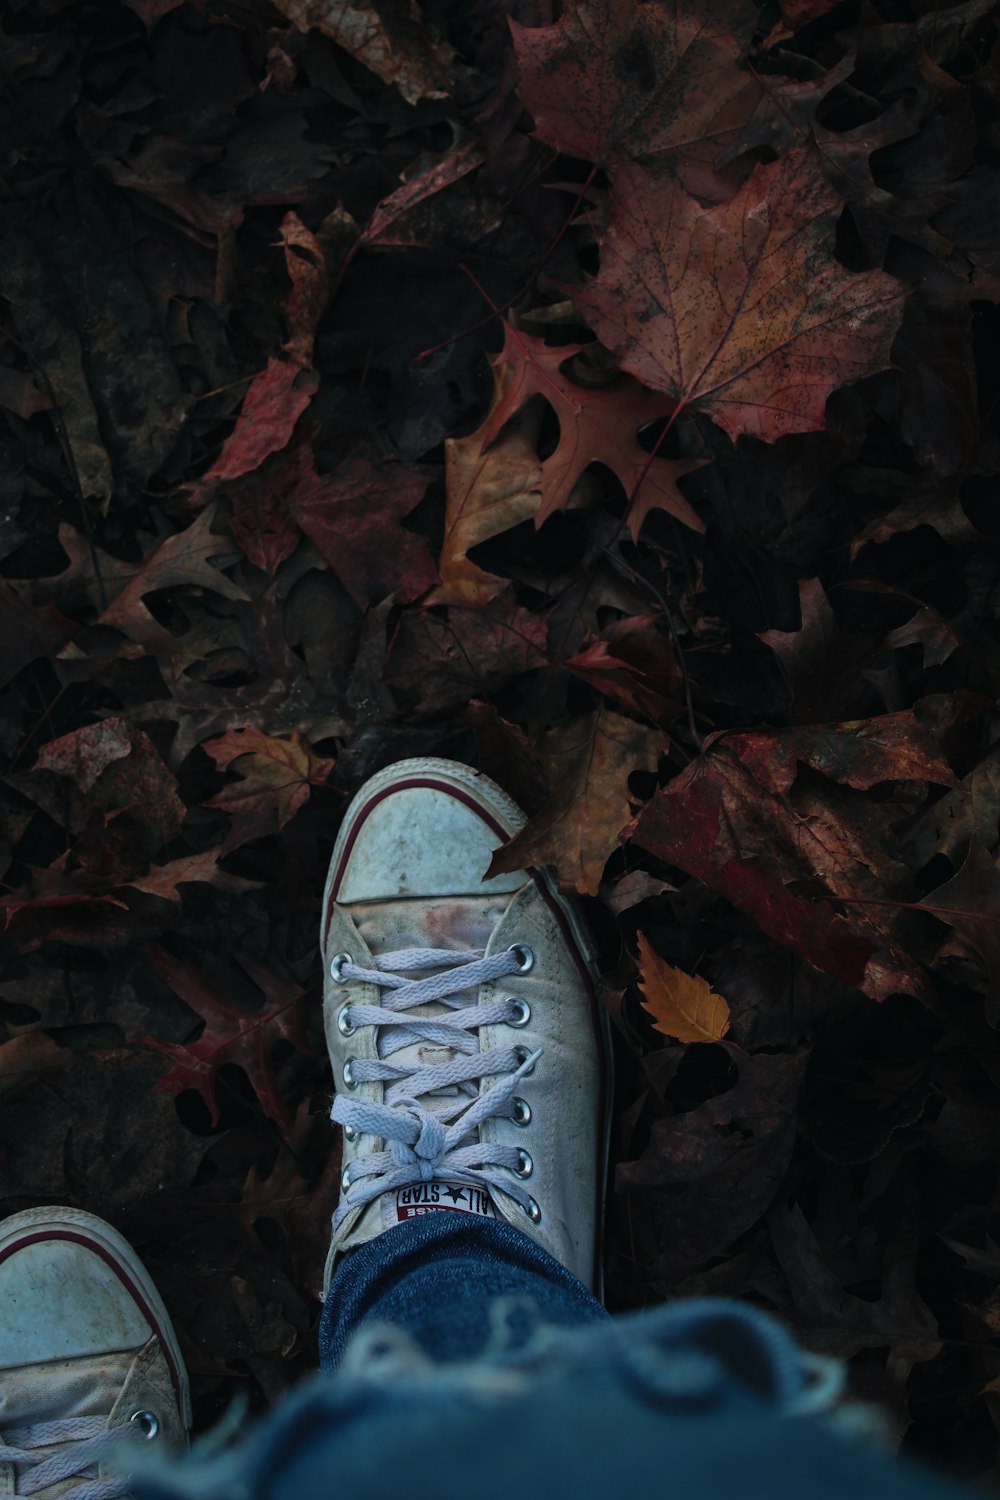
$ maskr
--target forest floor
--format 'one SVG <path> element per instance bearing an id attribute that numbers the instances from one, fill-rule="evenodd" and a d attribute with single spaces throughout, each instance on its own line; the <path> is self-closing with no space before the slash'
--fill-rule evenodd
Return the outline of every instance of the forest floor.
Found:
<path id="1" fill-rule="evenodd" d="M 449 756 L 485 770 L 532 815 L 497 867 L 552 864 L 597 932 L 620 1057 L 605 1271 L 613 1312 L 698 1292 L 740 1296 L 779 1315 L 809 1348 L 848 1360 L 852 1393 L 883 1408 L 897 1449 L 988 1485 L 1000 1477 L 1000 868 L 998 402 L 1000 389 L 1000 46 L 996 3 L 917 0 L 521 0 L 336 0 L 7 0 L 0 44 L 0 604 L 0 910 L 0 1213 L 60 1201 L 106 1216 L 137 1245 L 179 1328 L 202 1429 L 244 1388 L 259 1411 L 314 1367 L 322 1266 L 340 1175 L 320 1006 L 318 911 L 325 868 L 345 805 L 367 776 L 404 756 Z"/>

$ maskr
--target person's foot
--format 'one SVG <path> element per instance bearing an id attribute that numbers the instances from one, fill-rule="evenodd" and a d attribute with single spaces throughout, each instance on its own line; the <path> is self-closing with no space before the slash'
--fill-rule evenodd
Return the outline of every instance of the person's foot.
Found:
<path id="1" fill-rule="evenodd" d="M 129 1492 L 127 1469 L 132 1443 L 151 1442 L 182 1447 L 191 1421 L 187 1375 L 169 1316 L 149 1276 L 128 1243 L 107 1222 L 69 1206 L 29 1209 L 0 1221 L 0 1495 L 32 1495 L 47 1500 L 109 1500 Z"/>
<path id="2" fill-rule="evenodd" d="M 595 1002 L 591 945 L 574 909 L 544 870 L 520 871 L 483 881 L 494 850 L 524 825 L 525 816 L 497 785 L 466 766 L 444 760 L 419 759 L 400 762 L 371 778 L 350 804 L 335 845 L 324 897 L 321 932 L 325 977 L 324 1020 L 337 1093 L 331 1117 L 344 1126 L 342 1195 L 333 1222 L 326 1285 L 340 1254 L 423 1212 L 444 1210 L 505 1219 L 544 1247 L 601 1296 L 601 1247 L 611 1111 L 611 1046 L 606 1014 Z"/>

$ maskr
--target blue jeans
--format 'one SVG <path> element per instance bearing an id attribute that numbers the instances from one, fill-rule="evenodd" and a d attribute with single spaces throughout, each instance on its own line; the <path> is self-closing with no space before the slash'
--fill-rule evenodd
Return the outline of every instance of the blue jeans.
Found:
<path id="1" fill-rule="evenodd" d="M 140 1469 L 134 1487 L 143 1500 L 338 1500 L 529 1500 L 572 1494 L 574 1500 L 608 1500 L 623 1493 L 673 1500 L 800 1499 L 969 1500 L 970 1491 L 879 1451 L 879 1428 L 866 1407 L 831 1407 L 844 1375 L 839 1363 L 806 1355 L 773 1317 L 737 1300 L 695 1299 L 611 1318 L 582 1284 L 524 1234 L 504 1222 L 434 1211 L 379 1235 L 341 1260 L 331 1281 L 320 1332 L 321 1373 L 311 1378 L 236 1443 L 202 1438 L 189 1456 Z"/>

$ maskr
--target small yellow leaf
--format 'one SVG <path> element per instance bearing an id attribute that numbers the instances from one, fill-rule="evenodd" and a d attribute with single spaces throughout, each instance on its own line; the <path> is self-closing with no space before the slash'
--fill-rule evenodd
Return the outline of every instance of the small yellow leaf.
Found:
<path id="1" fill-rule="evenodd" d="M 729 1006 L 725 999 L 714 991 L 705 979 L 687 973 L 666 963 L 654 950 L 644 935 L 639 933 L 640 986 L 657 1032 L 683 1042 L 714 1042 L 724 1037 L 729 1029 Z"/>

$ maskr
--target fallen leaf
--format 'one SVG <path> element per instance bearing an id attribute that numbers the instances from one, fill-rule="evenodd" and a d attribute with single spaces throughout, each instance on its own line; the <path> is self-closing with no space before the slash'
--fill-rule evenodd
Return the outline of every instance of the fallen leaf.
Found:
<path id="1" fill-rule="evenodd" d="M 747 122 L 761 93 L 753 74 L 741 66 L 755 23 L 754 9 L 742 0 L 668 0 L 665 4 L 636 6 L 628 0 L 573 0 L 554 25 L 529 28 L 511 20 L 519 73 L 519 94 L 534 118 L 535 136 L 558 150 L 605 166 L 622 156 L 644 158 L 687 150 L 701 142 L 716 142 Z"/>
<path id="2" fill-rule="evenodd" d="M 224 1064 L 234 1064 L 245 1070 L 265 1116 L 288 1129 L 292 1115 L 277 1089 L 271 1058 L 274 1046 L 283 1039 L 303 1051 L 300 1003 L 305 992 L 291 985 L 274 985 L 262 1010 L 246 1011 L 219 993 L 190 961 L 174 959 L 159 947 L 151 950 L 155 966 L 170 988 L 194 1010 L 206 1025 L 196 1041 L 181 1045 L 163 1042 L 148 1036 L 135 1038 L 139 1044 L 159 1052 L 172 1060 L 172 1065 L 155 1084 L 158 1091 L 175 1093 L 195 1088 L 207 1106 L 213 1127 L 219 1124 L 220 1112 L 215 1090 L 216 1073 Z M 259 989 L 267 971 L 241 960 Z"/>
<path id="3" fill-rule="evenodd" d="M 283 497 L 292 517 L 334 570 L 347 591 L 363 610 L 392 592 L 402 603 L 420 597 L 437 582 L 437 572 L 425 539 L 403 527 L 401 520 L 417 506 L 427 489 L 427 479 L 399 464 L 380 468 L 363 458 L 348 461 L 328 477 L 316 473 L 310 451 L 302 444 L 291 457 Z"/>
<path id="4" fill-rule="evenodd" d="M 152 865 L 144 875 L 134 877 L 127 882 L 128 886 L 179 905 L 182 901 L 179 886 L 190 883 L 202 883 L 236 891 L 246 891 L 254 888 L 257 883 L 218 869 L 218 862 L 223 854 L 222 845 L 198 854 L 181 856 L 163 865 Z"/>
<path id="5" fill-rule="evenodd" d="M 952 878 L 926 895 L 918 906 L 953 929 L 965 945 L 979 957 L 985 977 L 986 1019 L 993 1028 L 1000 1028 L 1000 864 L 978 841 L 973 840 L 961 867 Z"/>
<path id="6" fill-rule="evenodd" d="M 545 805 L 514 838 L 496 850 L 487 877 L 536 865 L 554 866 L 561 886 L 596 896 L 606 861 L 618 843 L 618 835 L 631 813 L 627 777 L 637 769 L 655 770 L 664 743 L 659 735 L 602 706 L 597 712 L 571 721 L 566 727 L 551 732 L 537 749 L 553 791 Z"/>
<path id="7" fill-rule="evenodd" d="M 668 460 L 648 453 L 639 441 L 639 432 L 672 413 L 675 404 L 647 390 L 626 375 L 595 387 L 573 381 L 567 369 L 590 345 L 552 346 L 505 323 L 505 346 L 493 362 L 494 396 L 483 425 L 465 438 L 446 440 L 447 510 L 439 566 L 442 582 L 431 602 L 478 603 L 497 593 L 505 584 L 469 561 L 468 552 L 477 545 L 531 517 L 538 528 L 551 514 L 566 508 L 583 473 L 593 463 L 603 464 L 617 476 L 626 493 L 630 528 L 635 537 L 652 508 L 664 509 L 696 532 L 704 526 L 677 486 L 678 479 L 700 467 L 699 461 Z M 559 440 L 555 450 L 542 461 L 537 457 L 537 440 L 545 401 L 559 423 Z"/>
<path id="8" fill-rule="evenodd" d="M 639 984 L 644 996 L 645 1008 L 651 1013 L 655 1031 L 684 1043 L 720 1041 L 729 1031 L 729 1007 L 725 999 L 714 991 L 708 981 L 668 964 L 655 950 L 641 931 L 638 935 L 640 977 Z"/>
<path id="9" fill-rule="evenodd" d="M 656 628 L 662 618 L 657 616 L 635 616 L 613 623 L 566 662 L 567 669 L 628 710 L 663 728 L 670 726 L 683 712 L 684 681 L 670 637 Z"/>
<path id="10" fill-rule="evenodd" d="M 316 388 L 316 379 L 304 375 L 295 361 L 285 361 L 272 357 L 264 370 L 254 377 L 244 398 L 234 430 L 227 439 L 219 456 L 198 482 L 196 496 L 209 492 L 215 482 L 234 479 L 255 469 L 271 454 L 287 447 L 299 417 L 310 403 Z"/>
<path id="11" fill-rule="evenodd" d="M 144 602 L 145 595 L 157 590 L 181 587 L 206 588 L 229 599 L 244 600 L 248 597 L 243 589 L 210 564 L 210 559 L 231 550 L 229 540 L 211 533 L 216 508 L 210 505 L 185 530 L 167 538 L 143 563 L 99 616 L 97 623 L 112 626 L 153 654 L 167 657 L 181 649 L 181 640 L 158 623 Z"/>
<path id="12" fill-rule="evenodd" d="M 451 93 L 450 65 L 454 55 L 451 48 L 439 40 L 417 5 L 383 7 L 392 20 L 385 19 L 368 0 L 274 0 L 275 6 L 300 31 L 317 28 L 385 82 L 394 85 L 408 104 L 416 104 L 422 99 L 443 99 Z"/>
<path id="13" fill-rule="evenodd" d="M 834 390 L 885 367 L 903 309 L 904 285 L 883 271 L 847 272 L 831 253 L 841 200 L 827 182 L 815 154 L 803 147 L 757 169 L 730 201 L 706 209 L 665 169 L 623 164 L 611 188 L 612 221 L 602 243 L 600 271 L 592 281 L 569 289 L 580 312 L 624 369 L 674 401 L 678 412 L 690 407 L 708 414 L 734 441 L 745 433 L 772 442 L 787 433 L 825 429 L 825 403 Z"/>
<path id="14" fill-rule="evenodd" d="M 231 829 L 219 853 L 223 856 L 248 841 L 278 833 L 309 800 L 311 785 L 323 785 L 333 766 L 334 760 L 318 757 L 299 731 L 293 730 L 288 739 L 277 739 L 251 727 L 228 731 L 217 739 L 204 741 L 202 747 L 220 769 L 232 769 L 240 779 L 208 800 L 204 805 L 226 811 L 232 818 Z"/>

